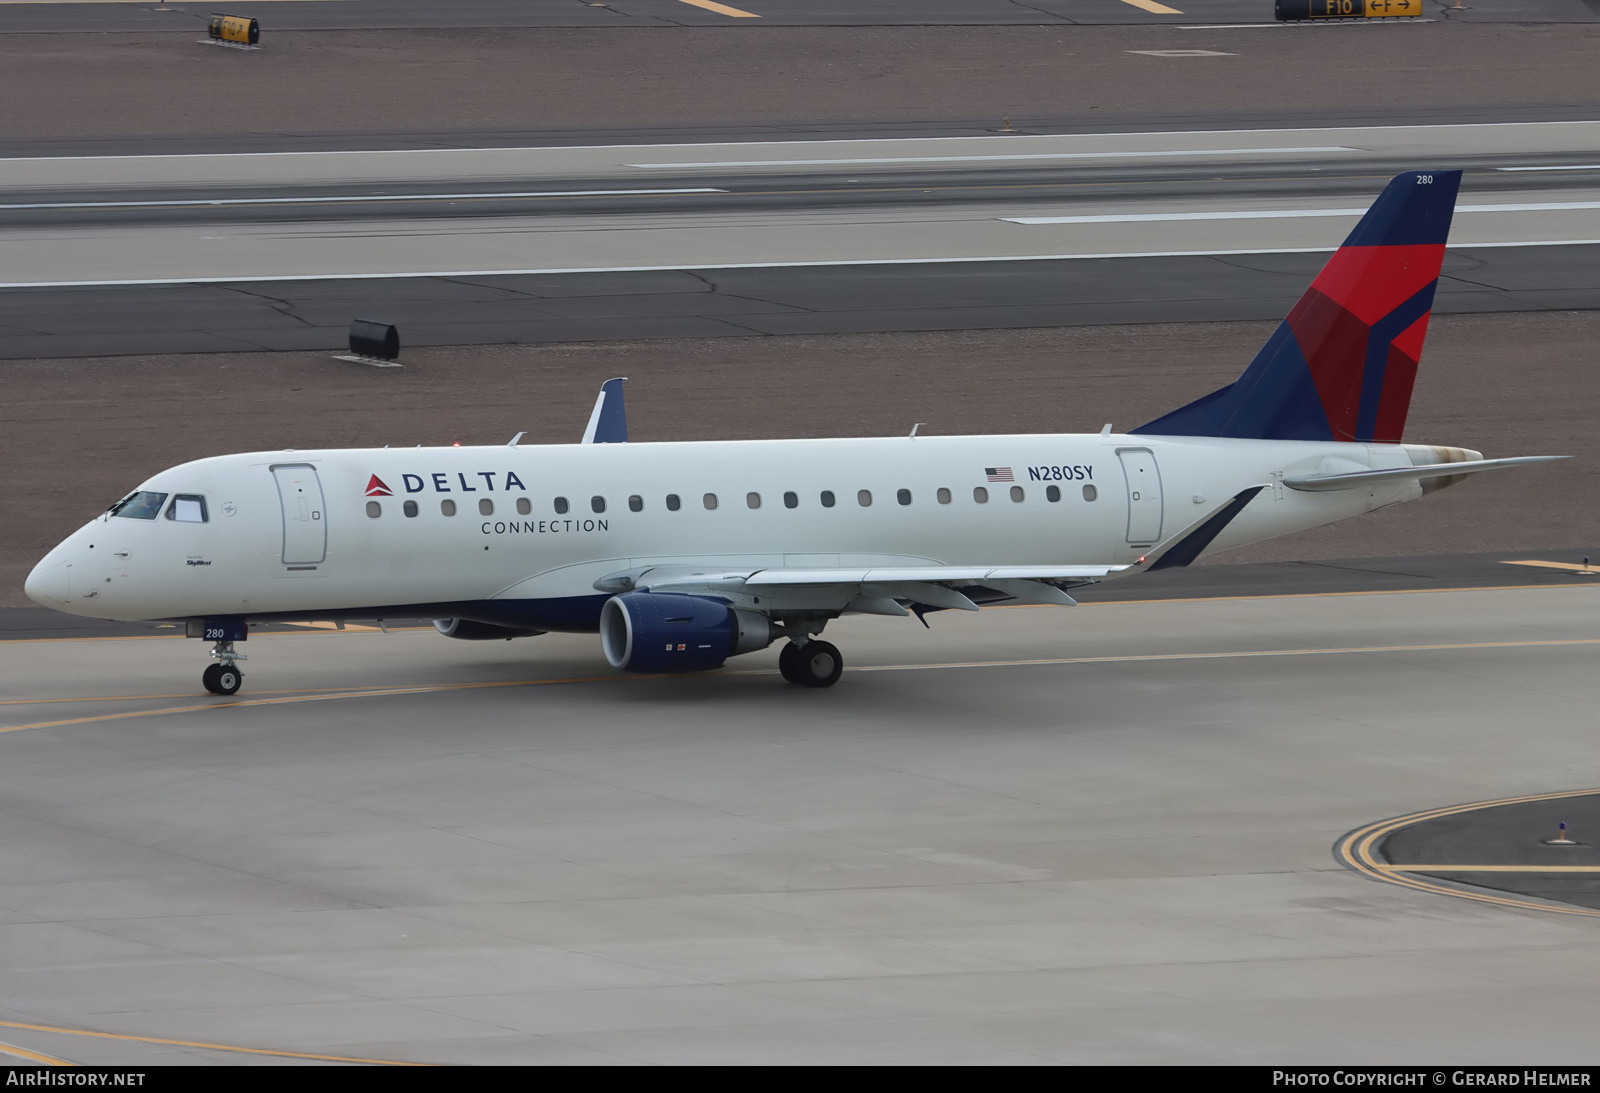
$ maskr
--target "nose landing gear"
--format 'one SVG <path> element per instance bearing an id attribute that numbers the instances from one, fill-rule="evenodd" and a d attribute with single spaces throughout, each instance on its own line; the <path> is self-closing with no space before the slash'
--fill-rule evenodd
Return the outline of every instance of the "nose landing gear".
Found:
<path id="1" fill-rule="evenodd" d="M 843 666 L 842 655 L 836 647 L 827 641 L 809 640 L 802 645 L 791 641 L 780 650 L 779 667 L 783 678 L 792 684 L 815 688 L 831 687 L 841 677 Z"/>
<path id="2" fill-rule="evenodd" d="M 219 662 L 210 666 L 203 672 L 202 681 L 207 692 L 222 695 L 232 695 L 238 692 L 242 684 L 242 672 L 235 662 L 247 659 L 246 655 L 237 653 L 232 641 L 217 641 L 210 652 L 210 656 Z"/>

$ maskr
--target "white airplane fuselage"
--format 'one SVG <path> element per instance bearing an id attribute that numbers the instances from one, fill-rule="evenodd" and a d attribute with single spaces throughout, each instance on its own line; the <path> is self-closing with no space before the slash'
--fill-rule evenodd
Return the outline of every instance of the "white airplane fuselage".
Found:
<path id="1" fill-rule="evenodd" d="M 1087 434 L 377 449 L 260 452 L 203 459 L 162 471 L 139 486 L 142 491 L 204 498 L 205 522 L 101 515 L 58 545 L 28 577 L 28 596 L 65 612 L 116 620 L 247 617 L 395 617 L 454 614 L 449 605 L 479 605 L 461 612 L 543 630 L 593 631 L 606 595 L 594 582 L 615 572 L 678 564 L 751 568 L 908 565 L 1041 565 L 1090 561 L 1124 567 L 1243 488 L 1267 486 L 1207 548 L 1208 553 L 1317 526 L 1422 495 L 1416 479 L 1395 479 L 1358 489 L 1306 493 L 1282 485 L 1285 476 L 1405 467 L 1477 454 L 1409 445 Z M 795 590 L 791 605 L 767 599 L 765 614 L 818 603 L 815 590 Z"/>

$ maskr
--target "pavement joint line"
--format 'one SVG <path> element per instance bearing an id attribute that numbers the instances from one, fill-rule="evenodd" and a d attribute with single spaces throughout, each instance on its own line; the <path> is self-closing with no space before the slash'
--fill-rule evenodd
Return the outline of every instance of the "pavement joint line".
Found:
<path id="1" fill-rule="evenodd" d="M 76 1066 L 72 1062 L 26 1049 L 4 1042 L 0 1042 L 0 1055 L 6 1055 L 45 1065 L 62 1066 Z"/>
<path id="2" fill-rule="evenodd" d="M 1553 901 L 1522 899 L 1469 890 L 1444 883 L 1433 882 L 1422 876 L 1400 872 L 1374 857 L 1373 848 L 1378 841 L 1396 831 L 1428 820 L 1509 805 L 1556 800 L 1600 794 L 1600 788 L 1570 791 L 1561 791 L 1439 807 L 1375 822 L 1356 829 L 1340 838 L 1334 845 L 1334 859 L 1349 869 L 1375 880 L 1421 891 L 1516 909 L 1589 917 L 1600 917 L 1600 910 L 1560 904 Z"/>
<path id="3" fill-rule="evenodd" d="M 1329 655 L 1363 655 L 1379 653 L 1580 646 L 1600 644 L 1600 637 L 1519 641 L 1233 651 L 1163 654 L 1149 654 L 857 666 L 845 668 L 846 673 L 865 673 L 985 668 L 1036 667 Z M 598 683 L 621 683 L 696 678 L 692 675 L 642 674 L 432 684 L 344 690 L 312 694 L 291 694 L 285 697 L 239 700 L 146 710 L 118 712 L 0 727 L 0 734 L 100 722 L 225 709 L 257 707 L 362 698 L 450 692 L 468 690 Z M 729 677 L 768 676 L 778 674 L 775 668 L 733 670 L 722 674 Z"/>
<path id="4" fill-rule="evenodd" d="M 211 159 L 348 155 L 400 155 L 450 153 L 584 151 L 634 149 L 785 146 L 803 144 L 886 144 L 935 141 L 1003 140 L 1008 144 L 1075 137 L 1094 139 L 1115 138 L 1185 137 L 1253 134 L 1408 131 L 1437 129 L 1492 128 L 1536 129 L 1547 126 L 1600 125 L 1600 119 L 1567 119 L 1532 122 L 1451 122 L 1404 125 L 1373 125 L 1247 128 L 1215 130 L 1170 130 L 1147 132 L 1024 134 L 995 137 L 983 135 L 947 137 L 878 137 L 750 141 L 729 140 L 658 144 L 511 146 L 483 148 L 440 147 L 426 148 L 358 149 L 259 152 L 130 154 L 66 156 L 24 156 L 0 157 L 0 165 L 15 163 L 121 160 Z"/>
<path id="5" fill-rule="evenodd" d="M 1327 246 L 1288 248 L 1211 249 L 1179 251 L 950 256 L 713 263 L 664 265 L 548 267 L 434 271 L 310 273 L 261 275 L 191 276 L 89 280 L 0 282 L 0 289 L 23 289 L 341 281 L 356 280 L 445 279 L 598 273 L 697 271 L 915 265 L 936 265 L 1148 258 L 1196 258 L 1331 253 L 1339 247 Z M 1558 239 L 1493 242 L 1460 242 L 1447 245 L 1449 251 L 1549 246 L 1600 246 L 1600 239 Z"/>
<path id="6" fill-rule="evenodd" d="M 0 1020 L 0 1027 L 67 1035 L 189 1047 L 228 1052 L 323 1061 L 394 1066 L 425 1066 L 429 1064 L 383 1059 L 363 1058 L 258 1048 L 127 1034 L 121 1034 Z"/>

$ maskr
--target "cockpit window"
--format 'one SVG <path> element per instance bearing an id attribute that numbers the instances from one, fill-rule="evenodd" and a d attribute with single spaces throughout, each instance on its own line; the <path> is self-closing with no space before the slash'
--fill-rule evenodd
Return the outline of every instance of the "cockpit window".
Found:
<path id="1" fill-rule="evenodd" d="M 172 503 L 166 510 L 166 518 L 174 521 L 202 523 L 207 522 L 208 516 L 204 497 L 200 495 L 186 495 L 180 494 L 174 496 Z"/>
<path id="2" fill-rule="evenodd" d="M 144 491 L 136 491 L 115 504 L 108 511 L 109 515 L 135 519 L 153 520 L 157 517 L 168 495 L 163 493 Z"/>

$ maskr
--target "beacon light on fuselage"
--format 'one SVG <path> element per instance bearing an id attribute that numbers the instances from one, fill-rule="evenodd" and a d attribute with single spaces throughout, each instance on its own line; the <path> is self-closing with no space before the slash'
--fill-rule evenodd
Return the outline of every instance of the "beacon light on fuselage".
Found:
<path id="1" fill-rule="evenodd" d="M 51 551 L 26 581 L 30 599 L 66 612 L 108 619 L 180 621 L 214 643 L 206 688 L 231 695 L 241 683 L 236 646 L 251 621 L 431 617 L 442 634 L 461 639 L 515 638 L 550 631 L 594 632 L 613 667 L 644 672 L 698 671 L 786 639 L 779 668 L 793 684 L 831 686 L 843 668 L 838 649 L 817 637 L 831 620 L 850 614 L 906 615 L 1008 602 L 1070 605 L 1072 587 L 1194 561 L 1200 554 L 1284 535 L 1415 498 L 1474 473 L 1553 457 L 1488 460 L 1466 449 L 1400 443 L 1461 174 L 1454 171 L 1397 175 L 1237 381 L 1129 433 L 968 436 L 628 444 L 620 379 L 606 382 L 579 445 L 474 447 L 357 449 L 246 453 L 199 460 L 159 473 Z"/>

